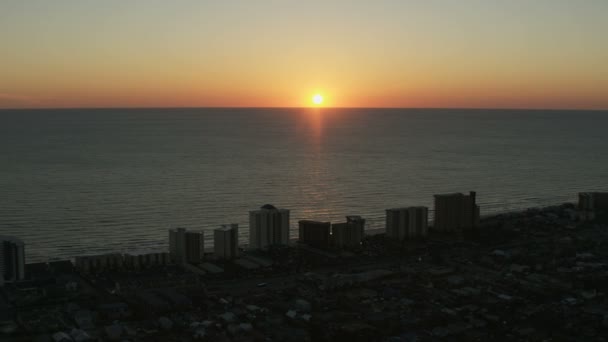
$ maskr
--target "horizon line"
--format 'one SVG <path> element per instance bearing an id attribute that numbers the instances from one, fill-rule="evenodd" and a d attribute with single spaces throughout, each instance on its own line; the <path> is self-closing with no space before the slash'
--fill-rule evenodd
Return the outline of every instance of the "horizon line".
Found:
<path id="1" fill-rule="evenodd" d="M 380 109 L 389 110 L 488 110 L 497 111 L 501 110 L 508 111 L 608 111 L 608 108 L 540 108 L 518 107 L 425 107 L 374 107 L 322 106 L 317 107 L 311 106 L 110 106 L 104 107 L 100 106 L 80 107 L 10 107 L 0 108 L 0 111 L 37 110 L 99 110 L 122 109 L 134 110 L 153 109 L 312 109 L 316 110 L 329 109 L 372 109 L 376 110 Z"/>

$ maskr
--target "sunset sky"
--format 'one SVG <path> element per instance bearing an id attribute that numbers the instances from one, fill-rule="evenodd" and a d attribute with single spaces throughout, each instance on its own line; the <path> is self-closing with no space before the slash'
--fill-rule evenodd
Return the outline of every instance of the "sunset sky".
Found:
<path id="1" fill-rule="evenodd" d="M 503 0 L 287 1 L 178 1 L 1 0 L 0 8 L 0 108 L 55 107 L 202 107 L 208 106 L 289 107 L 310 106 L 313 94 L 322 94 L 325 106 L 352 107 L 430 107 L 571 108 L 608 109 L 608 0 Z"/>

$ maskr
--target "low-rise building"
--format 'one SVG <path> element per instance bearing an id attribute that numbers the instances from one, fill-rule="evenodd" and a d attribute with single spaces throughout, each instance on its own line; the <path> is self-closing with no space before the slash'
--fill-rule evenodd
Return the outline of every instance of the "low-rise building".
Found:
<path id="1" fill-rule="evenodd" d="M 584 220 L 593 220 L 597 219 L 608 221 L 608 192 L 580 192 L 578 198 L 578 206 L 580 217 Z"/>
<path id="2" fill-rule="evenodd" d="M 168 252 L 158 252 L 142 251 L 140 252 L 131 252 L 123 254 L 124 261 L 124 265 L 126 268 L 138 270 L 139 269 L 156 266 L 163 266 L 172 263 Z"/>
<path id="3" fill-rule="evenodd" d="M 85 273 L 92 272 L 97 272 L 105 270 L 115 270 L 123 268 L 124 262 L 122 254 L 116 253 L 109 253 L 105 254 L 85 256 L 79 256 L 75 258 L 75 262 L 76 268 Z"/>

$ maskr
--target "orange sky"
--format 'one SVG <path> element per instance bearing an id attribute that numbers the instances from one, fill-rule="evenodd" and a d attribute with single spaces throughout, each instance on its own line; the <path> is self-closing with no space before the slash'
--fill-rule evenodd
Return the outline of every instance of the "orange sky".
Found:
<path id="1" fill-rule="evenodd" d="M 319 92 L 325 97 L 324 106 L 353 107 L 443 107 L 608 109 L 608 46 L 606 42 L 608 2 L 591 0 L 582 2 L 556 0 L 522 1 L 414 1 L 342 2 L 236 1 L 228 3 L 204 3 L 200 1 L 99 2 L 55 1 L 44 2 L 7 0 L 0 3 L 0 56 L 0 108 L 61 107 L 197 107 L 202 106 L 295 107 L 311 105 L 311 96 Z"/>

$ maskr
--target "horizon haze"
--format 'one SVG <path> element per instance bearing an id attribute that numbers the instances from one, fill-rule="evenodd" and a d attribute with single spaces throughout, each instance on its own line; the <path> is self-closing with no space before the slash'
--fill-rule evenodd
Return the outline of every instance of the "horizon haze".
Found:
<path id="1" fill-rule="evenodd" d="M 458 108 L 583 109 L 608 109 L 608 47 L 603 33 L 608 32 L 608 1 L 534 1 L 429 1 L 329 2 L 315 1 L 304 3 L 277 1 L 219 3 L 202 1 L 127 3 L 119 1 L 89 2 L 64 1 L 8 1 L 0 3 L 0 35 L 3 62 L 0 66 L 0 108 L 179 107 L 277 107 Z M 323 96 L 323 103 L 312 103 L 311 98 L 316 94 Z"/>

